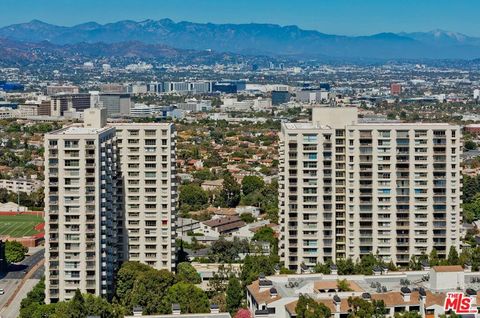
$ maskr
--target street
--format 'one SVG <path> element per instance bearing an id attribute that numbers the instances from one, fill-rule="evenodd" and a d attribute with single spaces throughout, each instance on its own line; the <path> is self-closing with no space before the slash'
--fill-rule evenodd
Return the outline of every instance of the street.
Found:
<path id="1" fill-rule="evenodd" d="M 14 318 L 18 317 L 20 306 L 20 302 L 42 277 L 44 273 L 44 267 L 42 266 L 34 272 L 32 276 L 28 279 L 19 291 L 8 308 L 6 306 L 8 301 L 24 278 L 27 273 L 37 264 L 43 260 L 44 256 L 44 249 L 36 251 L 33 255 L 29 256 L 19 264 L 11 265 L 8 273 L 0 279 L 0 288 L 4 288 L 5 294 L 0 296 L 0 316 L 3 318 Z"/>

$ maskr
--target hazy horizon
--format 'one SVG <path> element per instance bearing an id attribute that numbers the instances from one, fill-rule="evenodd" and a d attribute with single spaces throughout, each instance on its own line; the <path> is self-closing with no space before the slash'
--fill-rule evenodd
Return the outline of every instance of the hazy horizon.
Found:
<path id="1" fill-rule="evenodd" d="M 296 25 L 302 29 L 311 30 L 329 34 L 353 36 L 360 35 L 368 35 L 387 32 L 395 33 L 428 32 L 434 30 L 442 30 L 480 37 L 480 30 L 476 13 L 480 11 L 480 2 L 465 0 L 452 1 L 446 0 L 430 0 L 416 1 L 412 0 L 394 1 L 373 0 L 365 1 L 354 0 L 318 1 L 298 0 L 294 2 L 287 0 L 244 0 L 240 1 L 202 0 L 184 0 L 180 2 L 172 1 L 156 0 L 106 0 L 99 2 L 92 0 L 75 1 L 71 0 L 27 0 L 21 1 L 3 0 L 2 9 L 3 14 L 0 27 L 37 20 L 56 25 L 71 26 L 89 22 L 95 22 L 103 24 L 126 20 L 142 21 L 147 19 L 158 20 L 168 18 L 176 22 L 185 21 L 200 23 L 231 24 L 262 23 L 285 25 Z"/>

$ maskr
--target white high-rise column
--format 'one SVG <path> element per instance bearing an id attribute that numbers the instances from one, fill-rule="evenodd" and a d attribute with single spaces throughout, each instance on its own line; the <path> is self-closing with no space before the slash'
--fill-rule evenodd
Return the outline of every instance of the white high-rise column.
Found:
<path id="1" fill-rule="evenodd" d="M 116 270 L 122 261 L 138 261 L 159 269 L 173 270 L 175 265 L 175 211 L 177 199 L 175 143 L 175 133 L 173 124 L 144 124 L 122 123 L 106 127 L 106 113 L 104 109 L 92 108 L 85 111 L 83 126 L 74 125 L 45 135 L 45 213 L 46 303 L 70 299 L 77 288 L 86 293 L 107 296 L 113 292 L 114 276 Z"/>
<path id="2" fill-rule="evenodd" d="M 396 265 L 407 266 L 411 257 L 429 253 L 435 248 L 441 257 L 446 257 L 451 246 L 460 247 L 461 186 L 460 155 L 462 148 L 460 127 L 447 124 L 404 123 L 384 122 L 362 122 L 358 120 L 355 108 L 314 107 L 312 123 L 284 123 L 280 135 L 280 183 L 281 257 L 288 269 L 300 270 L 301 263 L 312 268 L 316 263 L 345 258 L 356 259 L 370 253 L 378 255 L 386 262 L 393 261 Z"/>
<path id="3" fill-rule="evenodd" d="M 115 128 L 101 127 L 90 127 L 73 126 L 45 134 L 45 258 L 46 299 L 47 303 L 60 301 L 71 298 L 77 288 L 84 292 L 100 295 L 109 295 L 113 290 L 113 276 L 118 264 L 117 253 L 117 228 L 116 230 L 118 208 L 116 198 L 117 181 Z"/>
<path id="4" fill-rule="evenodd" d="M 121 176 L 120 180 L 123 193 L 121 197 L 123 208 L 123 243 L 122 256 L 124 260 L 138 261 L 149 265 L 155 268 L 172 270 L 175 265 L 175 212 L 177 196 L 175 144 L 175 133 L 173 124 L 158 123 L 148 124 L 123 123 L 116 124 L 117 138 Z"/>

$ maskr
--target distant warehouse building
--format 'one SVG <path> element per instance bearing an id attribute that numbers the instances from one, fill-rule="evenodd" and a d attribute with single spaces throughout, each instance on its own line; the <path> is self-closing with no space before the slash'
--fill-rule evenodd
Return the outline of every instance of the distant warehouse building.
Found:
<path id="1" fill-rule="evenodd" d="M 11 192 L 17 193 L 22 192 L 29 194 L 42 187 L 42 183 L 36 180 L 16 179 L 8 180 L 10 179 L 0 179 L 0 188 L 2 188 L 6 189 Z"/>
<path id="2" fill-rule="evenodd" d="M 90 108 L 91 103 L 90 102 L 90 94 L 86 93 L 79 94 L 59 94 L 52 96 L 51 103 L 51 109 L 50 114 L 53 116 L 63 116 L 66 111 L 74 110 L 80 112 L 84 111 L 86 109 Z"/>
<path id="3" fill-rule="evenodd" d="M 221 93 L 232 94 L 236 93 L 239 91 L 244 91 L 246 88 L 246 82 L 242 80 L 222 80 L 224 81 L 214 83 L 212 86 L 212 91 Z"/>
<path id="4" fill-rule="evenodd" d="M 464 127 L 464 131 L 470 133 L 475 134 L 479 134 L 480 132 L 480 124 L 469 124 L 471 125 L 467 125 Z"/>
<path id="5" fill-rule="evenodd" d="M 301 89 L 303 90 L 297 92 L 296 97 L 297 101 L 305 103 L 319 103 L 323 101 L 327 101 L 329 98 L 329 92 L 321 89 Z"/>
<path id="6" fill-rule="evenodd" d="M 62 93 L 74 94 L 78 94 L 79 93 L 79 89 L 78 86 L 66 85 L 50 85 L 52 86 L 47 86 L 47 95 L 54 95 Z"/>
<path id="7" fill-rule="evenodd" d="M 236 85 L 232 83 L 218 83 L 218 82 L 213 84 L 212 91 L 215 92 L 230 94 L 234 94 L 237 93 L 237 85 Z"/>
<path id="8" fill-rule="evenodd" d="M 396 96 L 400 95 L 402 91 L 402 87 L 401 84 L 396 83 L 392 83 L 390 89 L 390 91 L 391 95 Z"/>
<path id="9" fill-rule="evenodd" d="M 107 117 L 111 117 L 117 115 L 129 115 L 131 106 L 131 101 L 130 94 L 124 93 L 102 93 L 99 95 L 99 99 L 103 106 L 107 111 Z"/>
<path id="10" fill-rule="evenodd" d="M 286 103 L 290 101 L 290 93 L 287 91 L 275 91 L 277 90 L 273 91 L 271 96 L 272 104 L 273 106 L 280 105 Z"/>
<path id="11" fill-rule="evenodd" d="M 17 91 L 22 91 L 24 90 L 24 86 L 22 84 L 18 83 L 2 81 L 0 81 L 0 90 L 2 90 L 6 92 Z"/>

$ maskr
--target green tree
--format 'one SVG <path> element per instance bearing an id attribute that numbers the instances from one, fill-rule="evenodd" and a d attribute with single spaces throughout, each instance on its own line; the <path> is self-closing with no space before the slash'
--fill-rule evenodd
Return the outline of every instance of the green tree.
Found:
<path id="1" fill-rule="evenodd" d="M 464 175 L 462 181 L 462 199 L 465 204 L 471 203 L 474 198 L 480 191 L 480 176 L 470 177 L 472 176 Z"/>
<path id="2" fill-rule="evenodd" d="M 387 119 L 391 120 L 395 120 L 396 118 L 396 117 L 395 113 L 388 113 L 387 115 Z"/>
<path id="3" fill-rule="evenodd" d="M 232 314 L 238 310 L 241 307 L 243 298 L 243 293 L 241 285 L 239 281 L 236 277 L 232 275 L 229 280 L 226 292 L 226 303 L 227 311 L 231 313 Z"/>
<path id="4" fill-rule="evenodd" d="M 453 246 L 451 246 L 449 252 L 447 260 L 449 265 L 459 265 L 459 256 L 457 251 L 455 247 Z"/>
<path id="5" fill-rule="evenodd" d="M 5 188 L 0 188 L 0 201 L 1 203 L 5 203 L 8 202 L 9 196 L 9 191 Z"/>
<path id="6" fill-rule="evenodd" d="M 29 196 L 29 199 L 30 203 L 29 207 L 33 209 L 36 208 L 43 208 L 44 206 L 44 188 L 42 187 L 37 190 L 32 192 Z"/>
<path id="7" fill-rule="evenodd" d="M 231 268 L 227 268 L 223 263 L 219 267 L 218 271 L 214 273 L 212 278 L 209 280 L 208 285 L 208 293 L 211 297 L 217 295 L 222 295 L 225 293 L 227 286 L 229 278 L 232 274 L 232 272 Z"/>
<path id="8" fill-rule="evenodd" d="M 359 297 L 348 297 L 348 304 L 350 308 L 348 316 L 350 318 L 384 318 L 387 311 L 384 302 L 380 301 L 374 300 L 370 302 Z"/>
<path id="9" fill-rule="evenodd" d="M 342 279 L 344 280 L 337 279 L 337 287 L 340 292 L 352 291 L 352 290 L 349 283 L 346 279 Z"/>
<path id="10" fill-rule="evenodd" d="M 339 276 L 340 275 L 348 275 L 355 274 L 355 265 L 352 260 L 353 259 L 347 258 L 349 259 L 338 259 L 336 263 Z"/>
<path id="11" fill-rule="evenodd" d="M 327 318 L 331 316 L 331 310 L 322 303 L 318 303 L 313 299 L 307 295 L 303 295 L 301 294 L 298 301 L 296 306 L 295 311 L 297 315 L 297 318 Z"/>
<path id="12" fill-rule="evenodd" d="M 221 166 L 223 163 L 223 158 L 215 151 L 211 151 L 213 152 L 210 152 L 204 162 L 204 167 L 210 168 L 215 167 Z"/>
<path id="13" fill-rule="evenodd" d="M 85 308 L 85 315 L 88 316 L 111 317 L 112 318 L 123 318 L 128 313 L 126 309 L 122 307 L 117 304 L 113 304 L 109 303 L 106 299 L 90 294 L 84 294 Z"/>
<path id="14" fill-rule="evenodd" d="M 475 194 L 470 200 L 470 201 L 463 204 L 463 211 L 464 221 L 468 223 L 470 223 L 480 218 L 480 190 L 479 193 Z M 464 189 L 466 187 L 465 183 L 464 185 Z M 472 189 L 473 192 L 476 189 Z"/>
<path id="15" fill-rule="evenodd" d="M 278 255 L 278 239 L 276 238 L 274 230 L 270 227 L 264 226 L 263 227 L 256 231 L 252 239 L 254 241 L 261 241 L 268 242 L 270 243 L 271 253 L 273 255 Z"/>
<path id="16" fill-rule="evenodd" d="M 240 201 L 240 186 L 233 177 L 230 173 L 226 173 L 224 177 L 223 186 L 222 190 L 220 193 L 221 205 L 227 207 L 236 207 Z"/>
<path id="17" fill-rule="evenodd" d="M 56 316 L 57 304 L 49 304 L 47 305 L 43 304 L 33 303 L 28 306 L 20 309 L 20 318 L 54 318 L 59 317 L 61 316 Z"/>
<path id="18" fill-rule="evenodd" d="M 204 169 L 197 171 L 193 172 L 194 179 L 195 178 L 203 181 L 208 180 L 213 180 L 214 176 L 214 174 L 208 169 Z"/>
<path id="19" fill-rule="evenodd" d="M 171 304 L 179 304 L 181 309 L 181 313 L 208 313 L 210 309 L 209 301 L 207 296 L 205 292 L 201 289 L 192 284 L 187 283 L 183 282 L 180 282 L 170 287 L 169 287 L 163 300 L 163 313 L 171 313 Z"/>
<path id="20" fill-rule="evenodd" d="M 24 247 L 21 243 L 14 241 L 6 241 L 5 246 L 5 250 L 6 258 L 7 262 L 12 263 L 17 263 L 22 261 L 25 257 L 27 252 L 28 252 L 28 248 Z"/>
<path id="21" fill-rule="evenodd" d="M 313 270 L 315 273 L 319 273 L 326 274 L 326 275 L 331 274 L 331 268 L 332 262 L 328 262 L 324 264 L 320 263 L 318 263 L 314 266 Z"/>
<path id="22" fill-rule="evenodd" d="M 466 140 L 464 144 L 464 149 L 469 150 L 473 150 L 477 149 L 477 144 L 472 140 Z"/>
<path id="23" fill-rule="evenodd" d="M 261 190 L 264 188 L 265 184 L 262 178 L 261 178 L 257 176 L 245 176 L 242 181 L 242 191 L 244 195 L 247 195 L 255 191 Z"/>
<path id="24" fill-rule="evenodd" d="M 358 274 L 371 275 L 374 267 L 377 266 L 381 266 L 385 265 L 385 264 L 372 254 L 368 254 L 362 256 L 357 264 L 355 264 L 355 273 Z"/>
<path id="25" fill-rule="evenodd" d="M 74 297 L 67 303 L 65 303 L 67 308 L 68 308 L 64 313 L 64 317 L 73 318 L 81 318 L 85 317 L 86 311 L 85 301 L 79 289 L 76 289 L 75 292 Z M 59 310 L 58 307 L 56 312 L 57 314 Z"/>
<path id="26" fill-rule="evenodd" d="M 21 302 L 21 308 L 25 308 L 33 304 L 40 304 L 40 305 L 44 304 L 45 294 L 45 287 L 44 278 L 42 278 L 27 295 Z"/>
<path id="27" fill-rule="evenodd" d="M 243 213 L 240 215 L 240 219 L 245 222 L 248 223 L 252 223 L 256 220 L 254 216 L 250 213 Z"/>
<path id="28" fill-rule="evenodd" d="M 177 276 L 176 274 L 177 281 L 181 281 L 194 284 L 200 284 L 201 282 L 201 278 L 199 274 L 196 270 L 190 263 L 186 262 L 181 262 L 183 263 L 178 264 L 177 269 Z"/>
<path id="29" fill-rule="evenodd" d="M 194 211 L 199 210 L 205 207 L 208 203 L 208 194 L 199 186 L 195 184 L 188 184 L 180 186 L 179 191 L 180 191 L 179 198 L 179 206 L 182 211 Z"/>
<path id="30" fill-rule="evenodd" d="M 436 266 L 440 264 L 440 259 L 439 261 L 437 250 L 433 248 L 429 256 L 429 260 L 430 266 Z"/>
<path id="31" fill-rule="evenodd" d="M 150 271 L 153 271 L 152 267 L 142 263 L 130 261 L 131 262 L 124 262 L 118 271 L 116 277 L 116 282 L 115 297 L 119 303 L 123 305 L 128 308 L 133 308 L 131 305 L 131 301 L 132 291 L 134 287 L 135 282 L 140 274 Z"/>
<path id="32" fill-rule="evenodd" d="M 232 241 L 228 241 L 221 237 L 220 239 L 212 243 L 210 249 L 209 253 L 209 257 L 213 262 L 222 263 L 231 263 L 237 261 L 240 253 L 245 253 L 249 252 L 249 244 L 247 239 L 241 240 L 236 238 Z"/>
<path id="33" fill-rule="evenodd" d="M 408 266 L 410 270 L 421 270 L 422 268 L 422 263 L 425 261 L 429 262 L 428 261 L 428 256 L 425 254 L 423 254 L 419 256 L 412 256 L 412 257 L 409 263 L 409 266 Z"/>
<path id="34" fill-rule="evenodd" d="M 288 275 L 297 273 L 294 271 L 296 270 L 292 270 L 285 267 L 281 267 L 279 273 L 281 275 Z"/>
<path id="35" fill-rule="evenodd" d="M 166 313 L 163 311 L 163 299 L 166 295 L 166 291 L 174 284 L 175 278 L 173 274 L 166 270 L 151 270 L 140 274 L 135 281 L 131 294 L 131 302 L 127 308 L 132 308 L 136 306 L 141 306 L 146 314 L 153 314 Z"/>
<path id="36" fill-rule="evenodd" d="M 218 305 L 220 313 L 221 312 L 227 312 L 226 297 L 224 293 L 220 294 L 217 294 L 209 299 L 212 301 L 210 301 L 212 305 L 213 304 Z"/>
<path id="37" fill-rule="evenodd" d="M 266 275 L 271 275 L 275 273 L 275 266 L 277 263 L 277 259 L 272 256 L 255 256 L 247 255 L 244 260 L 240 276 L 244 288 L 247 285 L 251 284 L 254 280 L 258 279 L 259 274 L 262 273 Z"/>

